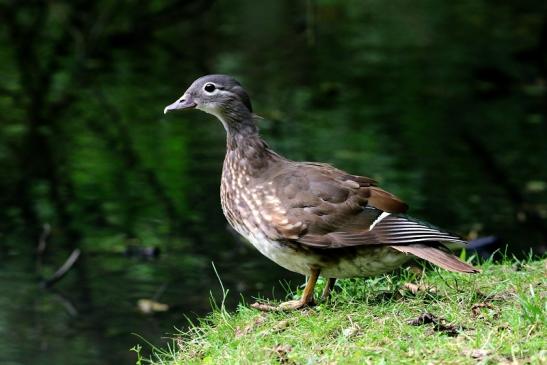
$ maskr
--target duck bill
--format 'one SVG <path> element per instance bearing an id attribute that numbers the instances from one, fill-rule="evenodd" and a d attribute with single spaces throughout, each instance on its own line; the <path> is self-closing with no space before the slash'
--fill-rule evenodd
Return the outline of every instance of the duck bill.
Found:
<path id="1" fill-rule="evenodd" d="M 190 109 L 192 109 L 196 107 L 196 103 L 190 98 L 186 98 L 180 99 L 169 105 L 164 108 L 164 114 L 165 114 L 171 111 Z"/>

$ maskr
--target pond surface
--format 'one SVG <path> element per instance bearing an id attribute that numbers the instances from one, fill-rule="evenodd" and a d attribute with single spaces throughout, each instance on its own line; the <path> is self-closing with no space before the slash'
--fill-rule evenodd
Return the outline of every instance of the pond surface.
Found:
<path id="1" fill-rule="evenodd" d="M 203 257 L 195 256 L 190 259 L 182 252 L 168 252 L 153 260 L 126 257 L 120 254 L 84 254 L 67 275 L 50 289 L 41 288 L 36 269 L 36 263 L 15 251 L 4 254 L 0 259 L 0 287 L 2 291 L 0 298 L 0 363 L 4 365 L 25 365 L 78 364 L 82 365 L 135 364 L 136 355 L 128 349 L 140 343 L 147 354 L 150 347 L 146 342 L 165 347 L 177 328 L 184 329 L 192 319 L 210 312 L 212 297 L 220 305 L 222 293 L 211 263 L 212 258 L 225 288 L 229 291 L 226 301 L 227 308 L 233 310 L 242 295 L 249 301 L 258 295 L 283 298 L 285 292 L 278 283 L 281 278 L 294 279 L 292 284 L 300 283 L 304 278 L 282 272 L 281 268 L 241 246 L 238 257 Z M 168 310 L 144 314 L 137 303 L 144 299 L 168 305 Z M 66 257 L 48 257 L 46 261 L 61 264 Z M 234 242 L 234 251 L 242 243 Z"/>

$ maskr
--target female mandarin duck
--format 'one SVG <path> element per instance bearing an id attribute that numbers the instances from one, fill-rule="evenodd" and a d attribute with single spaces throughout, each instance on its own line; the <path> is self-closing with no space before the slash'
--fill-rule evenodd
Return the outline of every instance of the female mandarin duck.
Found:
<path id="1" fill-rule="evenodd" d="M 404 215 L 408 207 L 402 200 L 377 186 L 377 182 L 370 178 L 351 174 L 324 163 L 291 161 L 271 150 L 259 135 L 249 96 L 237 80 L 225 75 L 209 75 L 197 79 L 178 100 L 165 108 L 164 112 L 196 108 L 217 117 L 227 131 L 227 149 L 223 167 L 221 185 L 221 202 L 223 211 L 230 225 L 264 255 L 284 268 L 309 277 L 301 299 L 280 304 L 279 309 L 298 309 L 313 303 L 313 290 L 319 275 L 329 279 L 323 293 L 327 297 L 337 278 L 373 276 L 394 270 L 412 258 L 418 257 L 450 271 L 475 274 L 478 270 L 454 256 L 442 243 L 467 243 L 460 238 Z"/>

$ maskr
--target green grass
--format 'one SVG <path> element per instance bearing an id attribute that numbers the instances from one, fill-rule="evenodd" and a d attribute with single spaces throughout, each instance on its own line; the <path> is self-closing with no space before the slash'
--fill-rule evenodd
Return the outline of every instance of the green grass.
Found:
<path id="1" fill-rule="evenodd" d="M 156 365 L 163 364 L 345 364 L 543 364 L 547 363 L 546 313 L 547 309 L 547 260 L 514 262 L 508 260 L 501 264 L 483 263 L 481 274 L 467 275 L 450 273 L 440 269 L 404 270 L 399 273 L 370 279 L 339 280 L 330 302 L 297 312 L 258 312 L 243 302 L 233 314 L 217 306 L 211 314 L 175 337 L 172 346 L 166 350 L 156 349 L 150 362 Z M 434 315 L 434 323 L 421 323 L 419 316 L 427 313 Z M 419 289 L 413 293 L 406 283 L 415 283 Z M 322 285 L 318 285 L 316 295 L 320 292 Z M 289 294 L 288 300 L 299 293 Z"/>

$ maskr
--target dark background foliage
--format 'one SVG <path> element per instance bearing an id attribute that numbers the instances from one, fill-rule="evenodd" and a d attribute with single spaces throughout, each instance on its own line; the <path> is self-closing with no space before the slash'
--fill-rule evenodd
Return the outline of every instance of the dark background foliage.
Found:
<path id="1" fill-rule="evenodd" d="M 212 117 L 195 112 L 163 117 L 162 107 L 176 99 L 195 78 L 212 72 L 235 75 L 251 94 L 255 111 L 264 118 L 259 128 L 272 147 L 291 159 L 325 161 L 356 174 L 371 176 L 411 205 L 411 214 L 471 238 L 495 235 L 517 254 L 530 248 L 543 253 L 547 235 L 547 147 L 547 91 L 547 5 L 539 1 L 355 1 L 202 1 L 0 1 L 0 241 L 1 284 L 10 295 L 0 300 L 0 307 L 7 315 L 0 323 L 2 355 L 17 364 L 38 351 L 49 361 L 62 359 L 83 356 L 93 363 L 109 358 L 117 364 L 128 356 L 125 351 L 134 340 L 126 335 L 133 331 L 153 338 L 185 323 L 181 313 L 207 311 L 209 288 L 216 286 L 209 260 L 217 261 L 229 288 L 250 295 L 270 288 L 287 273 L 277 270 L 228 231 L 219 205 L 218 184 L 224 149 L 224 130 Z M 83 252 L 72 272 L 55 287 L 62 300 L 36 287 L 41 278 L 49 276 L 76 247 Z M 148 318 L 134 312 L 135 300 L 149 296 L 172 305 L 171 313 Z M 157 247 L 163 252 L 159 261 L 149 262 L 121 257 L 126 248 Z M 52 228 L 43 256 L 34 253 L 46 223 Z M 24 345 L 2 340 L 24 322 Z M 81 342 L 62 338 L 64 346 L 47 337 L 83 333 Z M 75 307 L 77 319 L 61 310 L 68 305 Z"/>

